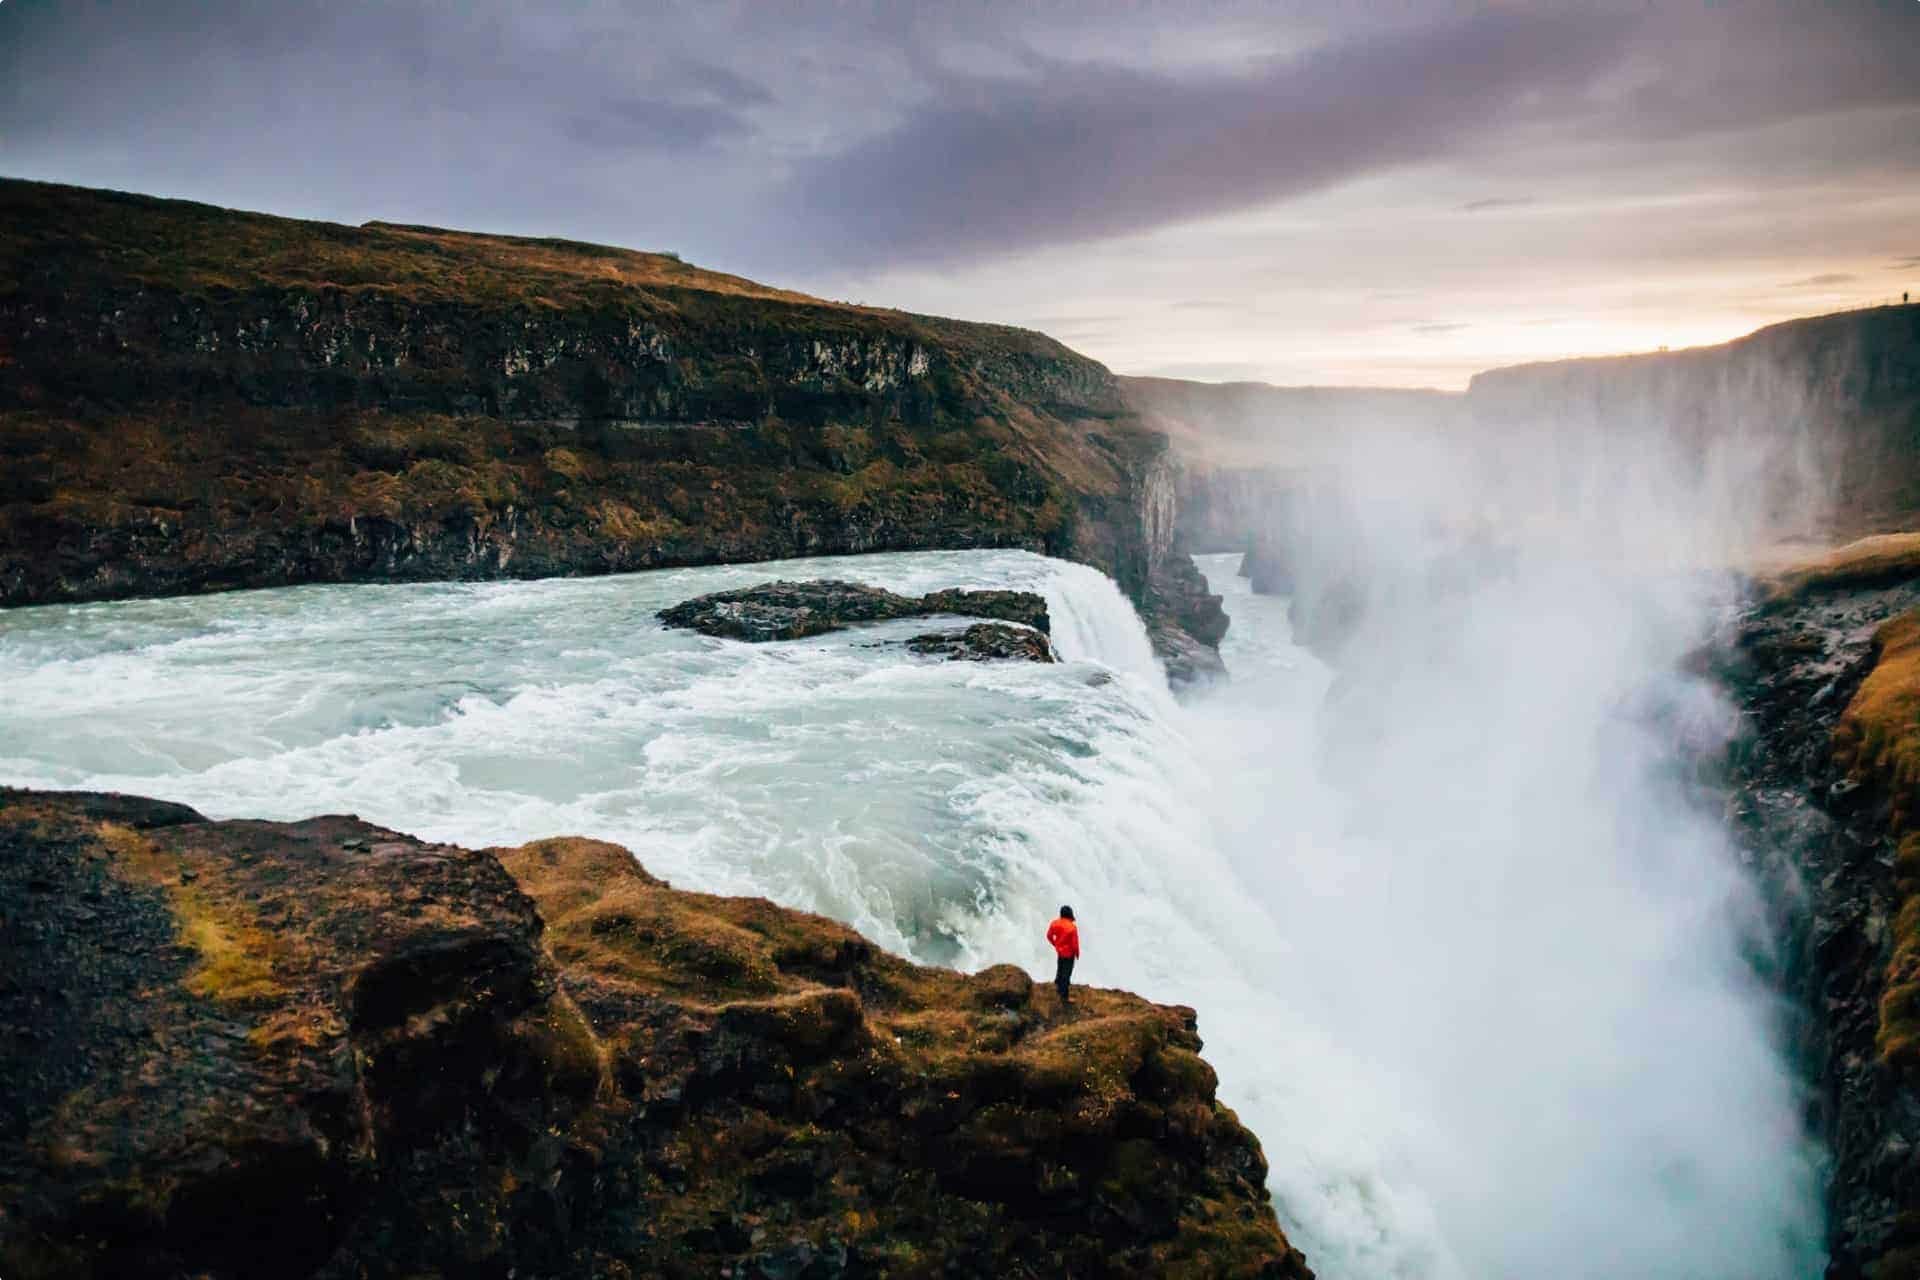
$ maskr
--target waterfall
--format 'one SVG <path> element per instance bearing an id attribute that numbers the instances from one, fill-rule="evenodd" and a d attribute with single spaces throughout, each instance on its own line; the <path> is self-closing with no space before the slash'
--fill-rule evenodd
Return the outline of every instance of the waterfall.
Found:
<path id="1" fill-rule="evenodd" d="M 1215 588 L 1229 593 L 1232 683 L 1183 706 L 1168 696 L 1140 621 L 1113 583 L 1093 570 L 1021 552 L 940 551 L 523 583 L 335 586 L 0 613 L 0 782 L 131 791 L 190 803 L 212 815 L 288 818 L 345 810 L 422 836 L 480 846 L 575 832 L 617 841 L 682 888 L 764 895 L 846 920 L 886 947 L 968 969 L 1012 960 L 1049 975 L 1043 927 L 1062 901 L 1077 907 L 1085 946 L 1077 979 L 1195 1007 L 1224 1098 L 1265 1142 L 1279 1214 L 1320 1275 L 1337 1280 L 1511 1276 L 1787 1277 L 1813 1274 L 1818 1221 L 1793 1087 L 1768 1039 L 1766 999 L 1739 969 L 1742 882 L 1709 823 L 1678 795 L 1653 714 L 1678 715 L 1691 691 L 1659 683 L 1675 654 L 1654 599 L 1590 576 L 1564 583 L 1564 598 L 1494 583 L 1441 629 L 1432 609 L 1405 607 L 1388 679 L 1358 686 L 1294 643 L 1283 602 L 1247 595 L 1227 556 L 1206 563 Z M 950 663 L 911 657 L 900 644 L 923 620 L 758 647 L 662 630 L 652 611 L 703 591 L 797 576 L 846 577 L 910 593 L 951 586 L 1033 589 L 1047 596 L 1061 665 Z"/>

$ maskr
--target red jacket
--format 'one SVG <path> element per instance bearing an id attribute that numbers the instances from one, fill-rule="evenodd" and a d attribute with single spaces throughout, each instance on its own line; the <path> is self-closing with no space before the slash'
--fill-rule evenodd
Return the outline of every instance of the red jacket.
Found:
<path id="1" fill-rule="evenodd" d="M 1047 941 L 1052 945 L 1058 955 L 1063 958 L 1079 958 L 1080 952 L 1077 923 L 1062 916 L 1054 920 L 1049 927 L 1046 934 Z"/>

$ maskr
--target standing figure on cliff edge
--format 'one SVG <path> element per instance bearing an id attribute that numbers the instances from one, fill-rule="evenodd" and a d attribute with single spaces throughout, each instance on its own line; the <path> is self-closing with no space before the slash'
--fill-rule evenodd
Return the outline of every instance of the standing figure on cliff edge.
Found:
<path id="1" fill-rule="evenodd" d="M 1059 915 L 1047 929 L 1046 938 L 1057 954 L 1055 985 L 1062 1005 L 1071 1004 L 1069 991 L 1071 974 L 1080 952 L 1078 932 L 1073 909 L 1067 905 L 1061 905 Z"/>

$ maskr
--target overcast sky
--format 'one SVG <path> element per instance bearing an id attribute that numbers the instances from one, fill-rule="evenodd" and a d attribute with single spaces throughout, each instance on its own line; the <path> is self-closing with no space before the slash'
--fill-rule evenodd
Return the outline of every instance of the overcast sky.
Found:
<path id="1" fill-rule="evenodd" d="M 1298 383 L 1459 386 L 1476 369 L 1517 360 L 1719 341 L 1774 320 L 1920 292 L 1920 0 L 1638 0 L 1580 4 L 1355 2 L 1090 4 L 989 2 L 688 4 L 165 0 L 0 0 L 0 174 L 136 190 L 352 223 L 375 218 L 578 238 L 679 252 L 690 261 L 837 298 L 1037 326 L 1124 372 Z"/>

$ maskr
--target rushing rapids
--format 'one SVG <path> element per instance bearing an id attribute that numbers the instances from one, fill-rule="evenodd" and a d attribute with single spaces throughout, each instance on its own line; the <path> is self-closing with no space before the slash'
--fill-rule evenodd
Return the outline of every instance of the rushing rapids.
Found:
<path id="1" fill-rule="evenodd" d="M 1384 705 L 1356 697 L 1290 635 L 1284 601 L 1248 595 L 1229 555 L 1204 564 L 1235 620 L 1224 650 L 1237 679 L 1181 705 L 1170 696 L 1137 616 L 1097 571 L 1020 552 L 935 552 L 522 583 L 303 587 L 238 595 L 32 609 L 0 615 L 0 782 L 128 791 L 185 802 L 209 815 L 284 818 L 345 811 L 428 838 L 482 846 L 573 832 L 620 842 L 676 885 L 773 899 L 843 919 L 889 949 L 970 970 L 1010 959 L 1042 971 L 1044 921 L 1066 900 L 1084 921 L 1084 979 L 1198 1007 L 1225 1096 L 1265 1143 L 1280 1217 L 1320 1275 L 1348 1279 L 1522 1275 L 1737 1277 L 1812 1275 L 1819 1263 L 1814 1156 L 1799 1129 L 1794 1084 L 1773 1046 L 1768 998 L 1744 973 L 1747 890 L 1717 829 L 1675 787 L 1676 735 L 1648 732 L 1652 712 L 1617 718 L 1620 701 L 1659 688 L 1662 723 L 1712 721 L 1710 694 L 1663 680 L 1663 649 L 1592 635 L 1582 670 L 1613 679 L 1562 705 L 1549 735 L 1527 702 L 1557 670 L 1513 665 L 1510 645 L 1465 646 L 1514 683 L 1508 704 L 1473 706 L 1487 687 L 1443 660 L 1407 669 Z M 661 628 L 657 609 L 703 593 L 796 576 L 847 578 L 911 595 L 955 586 L 1039 591 L 1047 597 L 1059 664 L 942 662 L 906 651 L 916 619 L 754 647 Z M 1397 736 L 1354 735 L 1398 706 L 1418 709 Z M 1509 644 L 1568 645 L 1580 637 L 1550 628 Z"/>

